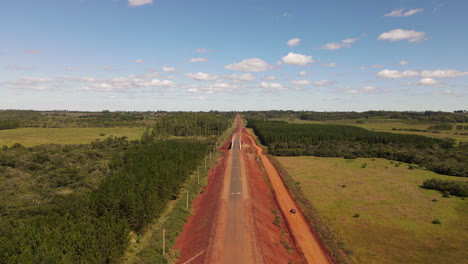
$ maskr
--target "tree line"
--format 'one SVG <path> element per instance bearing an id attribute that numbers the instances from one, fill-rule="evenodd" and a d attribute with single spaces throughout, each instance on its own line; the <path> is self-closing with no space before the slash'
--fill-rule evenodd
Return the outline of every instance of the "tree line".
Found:
<path id="1" fill-rule="evenodd" d="M 175 136 L 203 136 L 207 137 L 212 136 L 220 136 L 232 123 L 232 118 L 221 115 L 199 112 L 197 113 L 187 112 L 181 113 L 174 113 L 163 117 L 150 129 L 146 131 L 143 137 L 144 140 L 148 140 L 160 137 Z"/>
<path id="2" fill-rule="evenodd" d="M 126 149 L 123 158 L 116 158 L 118 170 L 104 179 L 97 189 L 93 192 L 57 195 L 45 206 L 39 206 L 25 218 L 18 217 L 2 223 L 0 227 L 0 263 L 118 263 L 129 242 L 129 231 L 141 233 L 152 219 L 159 216 L 168 201 L 175 198 L 190 172 L 195 169 L 209 150 L 207 143 L 164 141 L 146 145 L 135 144 Z"/>
<path id="3" fill-rule="evenodd" d="M 462 197 L 468 197 L 468 182 L 464 181 L 444 180 L 433 178 L 424 181 L 421 187 L 428 189 L 438 190 L 446 196 L 452 195 Z"/>
<path id="4" fill-rule="evenodd" d="M 366 157 L 377 157 L 417 164 L 435 172 L 456 176 L 468 176 L 468 144 L 459 143 L 456 147 L 452 139 L 440 139 L 414 135 L 397 134 L 385 132 L 372 132 L 359 127 L 338 125 L 308 124 L 290 124 L 278 121 L 270 121 L 248 120 L 248 127 L 252 128 L 262 143 L 267 146 L 271 154 L 281 156 L 294 156 L 307 155 L 327 157 L 343 157 L 347 158 Z"/>
<path id="5" fill-rule="evenodd" d="M 20 122 L 17 120 L 1 120 L 0 118 L 0 130 L 10 129 L 14 129 L 20 127 Z"/>

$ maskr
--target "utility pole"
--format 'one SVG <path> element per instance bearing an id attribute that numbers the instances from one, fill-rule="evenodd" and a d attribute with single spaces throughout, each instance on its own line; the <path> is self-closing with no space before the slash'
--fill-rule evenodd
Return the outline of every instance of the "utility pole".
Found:
<path id="1" fill-rule="evenodd" d="M 189 194 L 189 192 L 187 189 L 187 195 L 186 208 L 188 210 Z"/>
<path id="2" fill-rule="evenodd" d="M 206 161 L 207 157 L 205 157 L 205 171 L 206 169 L 206 164 L 207 166 Z"/>
<path id="3" fill-rule="evenodd" d="M 165 228 L 163 228 L 163 256 L 165 256 Z"/>
<path id="4" fill-rule="evenodd" d="M 197 169 L 197 182 L 199 186 L 200 184 L 199 171 L 199 169 Z"/>

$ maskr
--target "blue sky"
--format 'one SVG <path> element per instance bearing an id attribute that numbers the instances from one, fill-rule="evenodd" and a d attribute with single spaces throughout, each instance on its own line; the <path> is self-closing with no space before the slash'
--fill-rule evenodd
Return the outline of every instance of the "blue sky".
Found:
<path id="1" fill-rule="evenodd" d="M 218 1 L 198 0 L 16 0 L 3 2 L 0 11 L 0 109 L 126 110 L 130 111 L 163 110 L 257 110 L 280 109 L 330 111 L 405 110 L 435 110 L 450 111 L 468 108 L 468 0 L 425 0 L 387 1 L 367 0 L 341 1 L 281 0 Z"/>

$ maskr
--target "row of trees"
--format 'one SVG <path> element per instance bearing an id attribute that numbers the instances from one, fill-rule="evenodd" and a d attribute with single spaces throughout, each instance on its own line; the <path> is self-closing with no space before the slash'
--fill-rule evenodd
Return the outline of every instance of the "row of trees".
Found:
<path id="1" fill-rule="evenodd" d="M 431 179 L 425 180 L 422 185 L 423 188 L 437 190 L 441 192 L 445 195 L 452 195 L 462 197 L 468 197 L 468 182 L 464 181 L 444 180 L 433 178 Z"/>
<path id="2" fill-rule="evenodd" d="M 123 253 L 129 242 L 129 231 L 142 232 L 150 221 L 159 215 L 169 200 L 175 198 L 190 172 L 195 169 L 209 149 L 208 145 L 200 143 L 167 141 L 146 145 L 137 144 L 126 150 L 124 158 L 119 160 L 122 167 L 116 172 L 104 179 L 96 191 L 85 193 L 73 193 L 69 195 L 58 195 L 46 206 L 38 206 L 34 214 L 26 218 L 11 219 L 0 226 L 0 263 L 116 263 L 120 261 Z"/>
<path id="3" fill-rule="evenodd" d="M 383 132 L 373 132 L 358 127 L 335 125 L 309 124 L 289 124 L 284 122 L 249 120 L 248 127 L 253 128 L 260 141 L 269 148 L 270 153 L 280 156 L 291 156 L 308 155 L 328 157 L 343 157 L 347 158 L 366 157 L 380 157 L 404 162 L 417 164 L 435 172 L 456 176 L 468 176 L 468 144 L 460 143 L 457 147 L 451 139 L 439 139 L 415 135 L 396 134 Z"/>
<path id="4" fill-rule="evenodd" d="M 164 136 L 220 136 L 232 123 L 232 118 L 229 118 L 223 115 L 218 115 L 207 113 L 197 112 L 199 113 L 184 112 L 186 113 L 176 113 L 164 116 L 156 123 L 154 127 L 145 133 L 144 138 L 154 138 Z"/>

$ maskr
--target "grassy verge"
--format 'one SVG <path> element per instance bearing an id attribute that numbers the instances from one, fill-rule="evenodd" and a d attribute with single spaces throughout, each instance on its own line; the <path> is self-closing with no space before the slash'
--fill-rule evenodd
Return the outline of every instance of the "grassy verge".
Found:
<path id="1" fill-rule="evenodd" d="M 22 128 L 7 130 L 0 130 L 0 146 L 11 146 L 16 143 L 20 143 L 22 145 L 27 147 L 45 144 L 88 144 L 97 139 L 104 139 L 112 135 L 113 136 L 118 137 L 127 136 L 129 140 L 133 140 L 140 139 L 146 128 L 134 127 L 119 127 L 117 128 Z"/>
<path id="2" fill-rule="evenodd" d="M 350 263 L 347 254 L 347 250 L 344 249 L 344 245 L 338 241 L 326 221 L 324 221 L 312 204 L 309 201 L 307 195 L 303 193 L 299 182 L 295 181 L 289 174 L 288 172 L 277 159 L 276 157 L 269 155 L 270 159 L 275 166 L 296 202 L 297 202 L 305 216 L 322 240 L 328 250 L 339 263 Z"/>
<path id="3" fill-rule="evenodd" d="M 450 176 L 440 175 L 429 171 L 418 169 L 408 164 L 381 159 L 363 159 L 347 160 L 340 158 L 295 157 L 276 157 L 291 177 L 286 176 L 285 181 L 291 186 L 297 185 L 296 189 L 292 188 L 293 193 L 301 193 L 306 199 L 296 199 L 304 203 L 311 203 L 323 219 L 331 228 L 336 237 L 349 254 L 352 263 L 463 263 L 468 257 L 465 247 L 468 236 L 468 202 L 462 198 L 456 197 L 445 198 L 437 191 L 420 188 L 423 181 L 431 178 L 442 179 L 454 179 Z M 468 179 L 459 178 L 463 181 L 468 181 Z"/>

